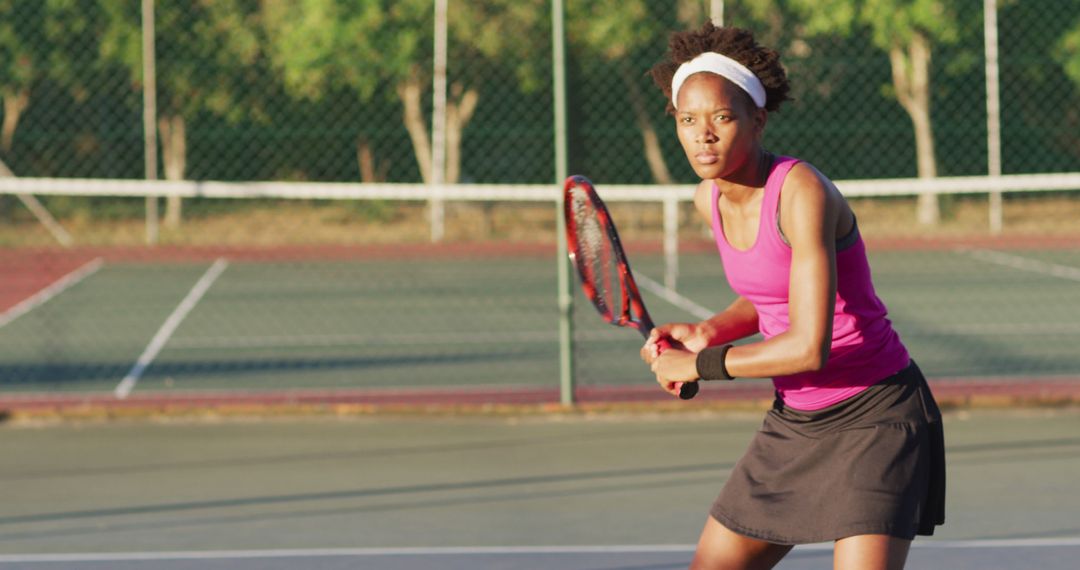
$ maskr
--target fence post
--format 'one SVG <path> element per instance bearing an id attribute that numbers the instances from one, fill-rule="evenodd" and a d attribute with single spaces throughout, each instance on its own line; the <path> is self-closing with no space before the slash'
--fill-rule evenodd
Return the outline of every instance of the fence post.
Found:
<path id="1" fill-rule="evenodd" d="M 669 190 L 663 202 L 663 220 L 665 267 L 664 283 L 666 288 L 672 291 L 676 290 L 679 271 L 678 242 L 678 197 L 675 190 Z"/>
<path id="2" fill-rule="evenodd" d="M 1000 119 L 1000 100 L 997 11 L 996 0 L 984 0 L 984 36 L 986 89 L 987 95 L 987 142 L 988 174 L 993 177 L 1001 176 L 1002 172 Z M 992 190 L 989 195 L 989 226 L 992 234 L 1000 234 L 1003 229 L 1003 215 L 1002 192 Z"/>
<path id="3" fill-rule="evenodd" d="M 567 249 L 566 226 L 563 211 L 563 196 L 561 184 L 568 174 L 567 158 L 565 57 L 564 10 L 562 0 L 552 0 L 553 86 L 554 111 L 555 183 L 558 198 L 556 199 L 557 241 L 556 259 L 558 280 L 559 334 L 559 348 L 560 402 L 567 407 L 575 403 L 575 383 L 573 361 L 573 293 Z"/>
<path id="4" fill-rule="evenodd" d="M 156 116 L 156 59 L 154 10 L 154 0 L 142 0 L 142 57 L 143 79 L 143 118 L 145 179 L 150 180 L 157 180 L 157 152 L 158 148 Z M 151 245 L 158 243 L 158 196 L 149 194 L 145 199 L 146 235 L 146 244 Z"/>
<path id="5" fill-rule="evenodd" d="M 724 0 L 711 0 L 710 5 L 710 18 L 715 26 L 722 27 L 724 24 Z"/>
<path id="6" fill-rule="evenodd" d="M 441 242 L 444 236 L 444 204 L 441 194 L 445 176 L 446 148 L 445 137 L 446 133 L 447 75 L 447 45 L 448 41 L 447 20 L 448 0 L 435 0 L 435 12 L 432 129 L 431 174 L 429 181 L 431 185 L 431 197 L 429 201 L 429 210 L 432 242 Z"/>

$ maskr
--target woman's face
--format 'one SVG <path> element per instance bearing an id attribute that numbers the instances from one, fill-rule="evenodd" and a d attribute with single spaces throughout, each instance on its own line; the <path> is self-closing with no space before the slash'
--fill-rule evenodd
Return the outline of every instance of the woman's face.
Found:
<path id="1" fill-rule="evenodd" d="M 766 110 L 756 108 L 749 96 L 737 86 L 721 76 L 710 73 L 699 73 L 687 78 L 678 94 L 676 117 L 678 138 L 694 171 L 703 179 L 718 179 L 731 177 L 747 165 L 748 160 L 757 155 L 767 115 Z"/>

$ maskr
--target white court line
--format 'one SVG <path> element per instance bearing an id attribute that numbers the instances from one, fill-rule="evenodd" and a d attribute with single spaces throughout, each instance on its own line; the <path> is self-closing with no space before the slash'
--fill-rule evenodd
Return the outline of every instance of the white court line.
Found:
<path id="1" fill-rule="evenodd" d="M 64 276 L 38 292 L 0 314 L 0 328 L 50 300 L 65 290 L 81 281 L 99 270 L 104 264 L 102 258 L 96 258 Z"/>
<path id="2" fill-rule="evenodd" d="M 685 310 L 695 316 L 703 320 L 708 319 L 716 314 L 714 311 L 702 306 L 657 282 L 643 275 L 635 275 L 635 280 L 640 283 L 642 287 L 652 292 L 676 306 Z"/>
<path id="3" fill-rule="evenodd" d="M 1080 537 L 1074 538 L 1042 539 L 1001 539 L 938 541 L 913 542 L 913 546 L 928 548 L 1027 548 L 1073 546 L 1080 546 Z"/>
<path id="4" fill-rule="evenodd" d="M 294 549 L 193 551 L 42 554 L 20 554 L 0 555 L 0 563 L 64 562 L 139 561 L 277 558 L 453 555 L 516 554 L 584 554 L 683 553 L 694 552 L 694 545 L 624 545 L 588 546 L 455 547 Z M 924 549 L 945 548 L 952 549 L 1080 547 L 1080 537 L 1051 539 L 994 539 L 990 540 L 914 541 L 911 548 Z M 833 550 L 832 543 L 797 546 L 798 550 Z"/>
<path id="5" fill-rule="evenodd" d="M 281 348 L 313 346 L 318 347 L 336 346 L 347 347 L 361 346 L 365 347 L 378 346 L 419 346 L 435 344 L 446 345 L 486 345 L 496 343 L 523 343 L 557 341 L 558 336 L 557 332 L 542 331 L 508 332 L 475 333 L 459 336 L 455 332 L 433 333 L 330 335 L 313 334 L 308 335 L 249 336 L 245 337 L 208 337 L 174 338 L 171 343 L 172 348 L 189 349 L 243 348 Z"/>
<path id="6" fill-rule="evenodd" d="M 372 335 L 297 335 L 230 337 L 177 337 L 170 341 L 170 348 L 182 350 L 196 350 L 230 348 L 242 349 L 261 348 L 332 347 L 361 347 L 365 348 L 385 346 L 395 347 L 414 346 L 486 346 L 494 344 L 553 343 L 558 341 L 558 332 L 533 331 L 529 332 L 500 331 L 487 333 L 472 333 L 462 336 L 453 336 L 459 333 L 419 333 Z M 613 328 L 595 331 L 574 331 L 577 339 L 592 341 L 608 341 L 625 342 L 625 336 Z"/>
<path id="7" fill-rule="evenodd" d="M 216 260 L 162 325 L 130 371 L 116 387 L 113 392 L 116 398 L 122 399 L 127 397 L 133 389 L 145 370 L 153 361 L 169 339 L 187 315 L 195 306 L 212 284 L 226 268 L 228 264 L 224 257 Z"/>
<path id="8" fill-rule="evenodd" d="M 977 249 L 959 248 L 958 252 L 966 254 L 979 260 L 1015 269 L 1037 273 L 1076 281 L 1080 281 L 1080 268 L 1046 262 L 1015 255 L 984 249 Z"/>

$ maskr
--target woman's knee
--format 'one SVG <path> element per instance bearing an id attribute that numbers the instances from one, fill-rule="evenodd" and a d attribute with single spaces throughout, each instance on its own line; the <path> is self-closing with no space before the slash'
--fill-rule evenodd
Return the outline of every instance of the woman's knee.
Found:
<path id="1" fill-rule="evenodd" d="M 736 533 L 711 517 L 707 521 L 701 535 L 693 561 L 689 567 L 693 570 L 764 570 L 772 568 L 791 550 L 792 546 L 772 543 L 755 539 Z"/>
<path id="2" fill-rule="evenodd" d="M 883 535 L 860 535 L 846 538 L 836 541 L 834 549 L 834 568 L 840 570 L 852 569 L 867 570 L 899 570 L 904 567 L 911 542 L 910 540 Z"/>

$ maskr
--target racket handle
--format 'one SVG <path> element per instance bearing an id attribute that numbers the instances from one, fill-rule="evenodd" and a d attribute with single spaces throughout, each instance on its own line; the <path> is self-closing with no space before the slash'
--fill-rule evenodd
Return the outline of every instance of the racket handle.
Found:
<path id="1" fill-rule="evenodd" d="M 695 397 L 699 390 L 698 382 L 677 382 L 674 387 L 678 390 L 679 399 L 688 400 Z M 658 351 L 661 353 L 671 347 L 670 342 L 665 338 L 660 338 L 657 342 Z"/>
<path id="2" fill-rule="evenodd" d="M 685 400 L 693 399 L 697 394 L 699 390 L 698 382 L 693 382 L 677 383 L 679 391 L 679 398 Z"/>

